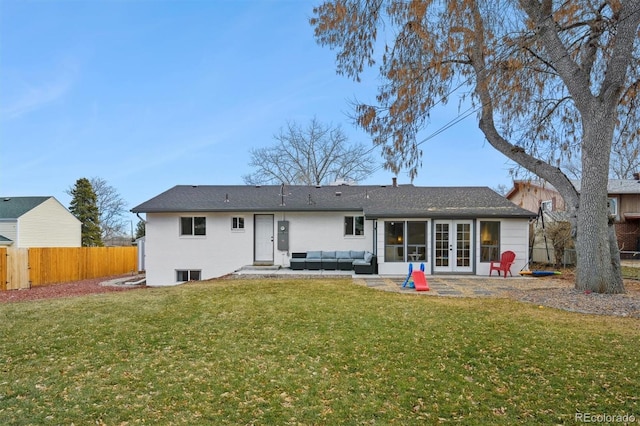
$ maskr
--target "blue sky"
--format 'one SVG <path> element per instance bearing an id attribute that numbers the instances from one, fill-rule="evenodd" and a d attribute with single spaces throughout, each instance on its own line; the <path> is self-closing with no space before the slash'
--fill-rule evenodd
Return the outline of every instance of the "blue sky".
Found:
<path id="1" fill-rule="evenodd" d="M 373 101 L 376 91 L 375 73 L 368 73 L 360 84 L 335 74 L 335 52 L 316 43 L 308 19 L 316 2 L 289 0 L 238 1 L 194 0 L 35 1 L 0 0 L 0 196 L 53 195 L 67 207 L 70 200 L 65 192 L 80 178 L 100 177 L 116 189 L 131 208 L 178 184 L 243 184 L 242 176 L 251 172 L 248 165 L 250 149 L 274 144 L 273 137 L 289 120 L 305 126 L 314 116 L 321 122 L 341 126 L 352 142 L 371 144 L 369 137 L 351 123 L 349 100 Z M 509 162 L 484 140 L 473 115 L 423 144 L 423 165 L 413 184 L 427 186 L 487 186 L 510 185 Z M 433 112 L 430 127 L 422 131 L 425 138 L 458 116 L 458 105 L 455 99 L 447 106 Z M 393 175 L 382 168 L 362 184 L 390 184 Z M 398 174 L 398 183 L 410 182 L 405 172 Z"/>

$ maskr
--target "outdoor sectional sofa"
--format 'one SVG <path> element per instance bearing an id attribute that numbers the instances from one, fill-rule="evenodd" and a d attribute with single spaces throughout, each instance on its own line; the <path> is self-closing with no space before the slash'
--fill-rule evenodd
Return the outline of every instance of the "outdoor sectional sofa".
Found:
<path id="1" fill-rule="evenodd" d="M 377 258 L 373 253 L 366 251 L 347 250 L 343 251 L 313 251 L 292 253 L 292 257 L 290 260 L 290 269 L 295 270 L 354 270 L 356 274 L 373 274 L 377 273 Z"/>

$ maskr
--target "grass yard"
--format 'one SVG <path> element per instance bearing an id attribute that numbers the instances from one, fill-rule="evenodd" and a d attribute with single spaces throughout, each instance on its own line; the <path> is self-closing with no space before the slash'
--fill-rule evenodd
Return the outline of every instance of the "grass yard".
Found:
<path id="1" fill-rule="evenodd" d="M 350 280 L 250 280 L 202 282 L 169 288 L 0 305 L 0 425 L 167 424 L 204 425 L 283 424 L 429 424 L 461 422 L 467 425 L 505 424 L 574 424 L 576 413 L 640 417 L 640 321 L 636 319 L 588 316 L 498 299 L 441 298 L 388 293 L 354 285 Z"/>
<path id="2" fill-rule="evenodd" d="M 629 278 L 633 279 L 640 280 L 640 267 L 621 266 L 622 276 L 625 278 Z"/>

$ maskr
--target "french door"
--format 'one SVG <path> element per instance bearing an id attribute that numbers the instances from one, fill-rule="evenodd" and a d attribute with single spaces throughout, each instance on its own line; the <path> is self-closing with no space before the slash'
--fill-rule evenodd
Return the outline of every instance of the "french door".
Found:
<path id="1" fill-rule="evenodd" d="M 434 252 L 433 256 L 434 264 L 434 272 L 443 272 L 466 273 L 473 272 L 473 221 L 469 220 L 436 220 L 434 223 Z"/>

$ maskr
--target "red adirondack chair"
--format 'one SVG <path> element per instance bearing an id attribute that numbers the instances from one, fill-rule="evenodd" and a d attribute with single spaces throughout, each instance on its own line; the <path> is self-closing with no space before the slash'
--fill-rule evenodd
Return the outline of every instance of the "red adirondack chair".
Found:
<path id="1" fill-rule="evenodd" d="M 508 277 L 507 276 L 507 272 L 513 276 L 510 270 L 511 267 L 514 262 L 516 255 L 513 251 L 506 251 L 501 254 L 500 262 L 492 261 L 490 265 L 490 277 L 493 270 L 497 271 L 499 276 L 501 271 L 504 273 L 504 278 Z"/>

